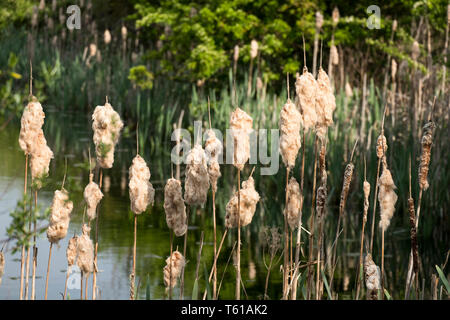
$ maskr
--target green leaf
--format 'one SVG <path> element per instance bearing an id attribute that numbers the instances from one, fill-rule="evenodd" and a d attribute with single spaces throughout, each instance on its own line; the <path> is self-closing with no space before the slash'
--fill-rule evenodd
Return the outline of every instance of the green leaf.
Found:
<path id="1" fill-rule="evenodd" d="M 388 300 L 392 300 L 392 298 L 388 291 L 385 289 L 384 290 L 385 295 Z"/>
<path id="2" fill-rule="evenodd" d="M 436 265 L 435 267 L 436 267 L 438 273 L 440 278 L 446 289 L 447 293 L 449 293 L 450 295 L 450 286 L 448 281 L 440 267 Z"/>
<path id="3" fill-rule="evenodd" d="M 327 291 L 329 301 L 330 300 L 332 300 L 332 296 L 331 291 L 329 286 L 325 275 L 323 270 L 321 270 L 322 275 L 324 283 L 325 286 Z"/>
<path id="4" fill-rule="evenodd" d="M 192 294 L 192 300 L 198 300 L 198 279 L 196 278 L 194 282 Z"/>
<path id="5" fill-rule="evenodd" d="M 145 298 L 146 300 L 150 300 L 150 279 L 148 274 L 147 273 L 146 289 L 146 296 Z"/>
<path id="6" fill-rule="evenodd" d="M 212 300 L 211 291 L 208 280 L 209 276 L 208 278 L 208 271 L 205 263 L 204 265 L 204 273 L 206 286 L 207 294 L 207 298 L 208 300 Z"/>

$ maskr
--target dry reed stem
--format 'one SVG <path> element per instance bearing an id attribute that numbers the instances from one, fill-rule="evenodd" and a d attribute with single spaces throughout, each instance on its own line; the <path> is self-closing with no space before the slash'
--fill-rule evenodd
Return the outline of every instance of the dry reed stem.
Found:
<path id="1" fill-rule="evenodd" d="M 288 218 L 288 214 L 289 192 L 289 174 L 290 170 L 288 166 L 286 173 L 286 190 L 285 188 L 286 195 L 285 199 L 284 222 L 284 250 L 283 279 L 283 300 L 287 300 L 288 296 L 287 294 L 288 286 L 288 277 L 289 251 Z"/>
<path id="2" fill-rule="evenodd" d="M 20 295 L 19 297 L 21 301 L 23 298 L 23 291 L 24 279 L 25 251 L 25 245 L 22 245 L 21 258 L 21 263 L 20 282 Z M 24 185 L 24 193 L 23 191 L 24 197 L 25 197 L 27 193 L 27 189 L 28 165 L 28 154 L 26 154 L 25 157 L 25 166 Z M 26 203 L 24 206 L 25 210 L 26 208 Z"/>
<path id="3" fill-rule="evenodd" d="M 208 283 L 210 283 L 213 276 L 214 272 L 217 272 L 217 261 L 225 238 L 228 231 L 228 228 L 226 228 L 223 235 L 219 245 L 219 247 L 216 254 L 215 253 L 214 259 L 213 266 L 210 272 L 208 279 Z M 207 299 L 206 298 L 207 293 L 206 289 L 205 289 L 203 297 L 203 300 Z M 217 295 L 218 297 L 218 294 Z M 216 298 L 217 300 L 217 297 Z"/>

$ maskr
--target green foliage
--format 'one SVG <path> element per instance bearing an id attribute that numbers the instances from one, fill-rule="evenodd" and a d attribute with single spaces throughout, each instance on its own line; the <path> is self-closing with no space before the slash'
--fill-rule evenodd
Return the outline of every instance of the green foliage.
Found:
<path id="1" fill-rule="evenodd" d="M 2 29 L 6 26 L 18 22 L 23 22 L 25 19 L 30 17 L 32 10 L 32 6 L 34 1 L 30 0 L 0 0 L 0 29 Z"/>
<path id="2" fill-rule="evenodd" d="M 50 208 L 48 208 L 42 213 L 40 207 L 36 208 L 33 207 L 33 211 L 30 215 L 30 210 L 32 199 L 29 195 L 24 195 L 22 199 L 18 201 L 15 210 L 10 213 L 12 220 L 10 224 L 7 228 L 8 237 L 15 242 L 12 248 L 12 253 L 19 251 L 24 246 L 28 248 L 33 245 L 33 238 L 44 232 L 45 228 L 38 228 L 35 233 L 33 229 L 29 227 L 34 223 L 39 224 L 39 222 L 47 220 L 50 212 Z"/>
<path id="3" fill-rule="evenodd" d="M 20 88 L 20 80 L 22 79 L 22 75 L 15 71 L 18 63 L 18 57 L 12 52 L 10 52 L 6 67 L 4 70 L 0 69 L 0 116 L 4 116 L 7 112 L 15 115 L 19 115 L 23 107 L 22 105 L 26 95 L 25 90 Z"/>
<path id="4" fill-rule="evenodd" d="M 438 273 L 441 281 L 444 285 L 448 295 L 450 295 L 450 286 L 448 281 L 441 268 L 437 265 L 435 266 Z"/>
<path id="5" fill-rule="evenodd" d="M 128 78 L 133 84 L 137 86 L 141 89 L 143 90 L 150 89 L 153 87 L 153 81 L 154 77 L 153 73 L 149 72 L 145 66 L 143 65 L 140 65 L 133 67 L 130 69 Z"/>

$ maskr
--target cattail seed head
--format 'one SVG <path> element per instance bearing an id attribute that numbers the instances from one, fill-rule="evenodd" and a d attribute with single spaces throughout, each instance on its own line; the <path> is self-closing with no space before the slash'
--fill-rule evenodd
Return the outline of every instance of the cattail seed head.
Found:
<path id="1" fill-rule="evenodd" d="M 317 30 L 320 30 L 323 25 L 323 16 L 320 11 L 317 11 L 315 15 L 315 25 Z"/>
<path id="2" fill-rule="evenodd" d="M 30 163 L 31 171 L 32 178 L 36 188 L 39 189 L 42 187 L 42 179 L 48 176 L 50 162 L 53 157 L 53 152 L 48 146 L 44 135 L 42 129 L 40 129 L 34 141 L 34 145 L 32 146 Z"/>
<path id="3" fill-rule="evenodd" d="M 221 142 L 216 136 L 213 130 L 208 130 L 207 135 L 208 133 L 208 138 L 205 144 L 205 150 L 208 161 L 208 170 L 209 180 L 213 191 L 216 192 L 217 190 L 217 182 L 219 177 L 221 176 L 220 167 L 218 160 L 219 155 L 223 152 L 223 147 Z"/>
<path id="4" fill-rule="evenodd" d="M 57 243 L 67 235 L 67 233 L 70 221 L 70 215 L 73 209 L 73 203 L 69 199 L 68 192 L 63 188 L 55 191 L 51 208 L 50 222 L 47 231 L 47 236 L 48 240 L 52 243 Z"/>
<path id="5" fill-rule="evenodd" d="M 392 58 L 391 63 L 391 75 L 392 81 L 395 81 L 397 69 L 397 63 L 394 58 L 393 60 Z"/>
<path id="6" fill-rule="evenodd" d="M 411 56 L 414 61 L 416 61 L 420 55 L 420 48 L 419 43 L 415 40 L 413 43 L 411 51 Z"/>
<path id="7" fill-rule="evenodd" d="M 110 31 L 107 28 L 104 33 L 104 42 L 107 46 L 110 43 L 112 38 L 111 35 Z"/>
<path id="8" fill-rule="evenodd" d="M 335 24 L 336 25 L 339 21 L 340 16 L 339 9 L 336 7 L 335 6 L 332 12 L 332 18 L 333 24 Z"/>
<path id="9" fill-rule="evenodd" d="M 418 248 L 417 241 L 416 224 L 415 213 L 414 204 L 414 200 L 410 197 L 408 200 L 408 208 L 410 224 L 410 225 L 411 247 L 413 255 L 413 268 L 415 273 L 417 274 L 419 270 L 419 263 Z"/>
<path id="10" fill-rule="evenodd" d="M 345 93 L 347 98 L 349 98 L 353 96 L 353 91 L 351 85 L 347 82 L 346 81 L 345 88 Z"/>
<path id="11" fill-rule="evenodd" d="M 250 55 L 251 59 L 257 58 L 256 57 L 258 53 L 258 42 L 256 40 L 252 40 L 250 46 Z"/>
<path id="12" fill-rule="evenodd" d="M 185 190 L 184 197 L 186 203 L 190 205 L 204 205 L 207 199 L 207 195 L 210 184 L 209 179 L 206 154 L 201 145 L 197 144 L 189 152 L 186 159 L 187 166 L 186 169 Z"/>
<path id="13" fill-rule="evenodd" d="M 298 152 L 301 146 L 300 129 L 302 118 L 301 120 L 301 115 L 294 104 L 289 98 L 286 103 L 283 107 L 280 114 L 280 119 L 279 123 L 280 129 L 280 151 L 283 161 L 284 165 L 288 168 L 292 169 L 294 167 Z"/>
<path id="14" fill-rule="evenodd" d="M 234 48 L 233 60 L 236 62 L 238 61 L 239 55 L 239 46 L 237 45 L 235 45 Z"/>
<path id="15" fill-rule="evenodd" d="M 131 204 L 131 209 L 135 214 L 139 214 L 145 211 L 149 204 L 153 205 L 155 191 L 150 181 L 149 181 L 151 176 L 150 171 L 144 159 L 140 156 L 136 155 L 132 162 L 129 171 L 129 193 Z"/>
<path id="16" fill-rule="evenodd" d="M 387 167 L 386 159 L 387 158 L 383 157 L 383 170 L 382 174 L 379 179 L 379 191 L 378 198 L 380 205 L 380 221 L 379 226 L 384 232 L 388 227 L 393 216 L 395 209 L 395 205 L 398 197 L 394 191 L 396 188 L 390 171 Z"/>
<path id="17" fill-rule="evenodd" d="M 394 19 L 392 25 L 392 30 L 394 33 L 397 29 L 398 24 L 397 20 Z"/>
<path id="18" fill-rule="evenodd" d="M 238 170 L 242 170 L 245 164 L 250 157 L 250 139 L 249 135 L 252 131 L 253 119 L 245 112 L 241 108 L 236 108 L 231 115 L 230 120 L 231 134 L 233 138 L 234 150 L 234 159 L 233 164 Z"/>
<path id="19" fill-rule="evenodd" d="M 180 276 L 183 269 L 186 263 L 183 255 L 178 251 L 174 251 L 171 256 L 166 259 L 166 265 L 163 270 L 164 278 L 164 283 L 166 287 L 166 291 L 170 286 L 173 288 L 177 285 L 177 280 Z"/>
<path id="20" fill-rule="evenodd" d="M 287 198 L 288 198 L 286 207 L 283 214 L 287 215 L 288 223 L 292 231 L 298 227 L 298 221 L 300 213 L 300 205 L 302 200 L 302 196 L 300 192 L 300 188 L 299 184 L 294 177 L 291 177 L 288 184 L 287 193 Z"/>
<path id="21" fill-rule="evenodd" d="M 376 152 L 378 158 L 382 158 L 385 154 L 388 148 L 387 141 L 386 137 L 384 135 L 380 135 L 377 139 Z"/>
<path id="22" fill-rule="evenodd" d="M 67 262 L 69 267 L 73 265 L 75 263 L 77 255 L 77 248 L 78 236 L 75 235 L 69 240 L 68 245 L 66 252 Z"/>
<path id="23" fill-rule="evenodd" d="M 321 139 L 324 139 L 326 134 L 327 129 L 333 122 L 333 113 L 336 108 L 336 104 L 335 99 L 329 78 L 325 71 L 320 67 L 319 69 L 317 82 L 316 109 L 317 120 L 316 127 L 316 132 Z"/>
<path id="24" fill-rule="evenodd" d="M 323 24 L 323 15 L 319 12 L 321 11 L 316 11 L 316 29 L 319 30 L 322 28 Z"/>
<path id="25" fill-rule="evenodd" d="M 123 126 L 123 123 L 119 115 L 107 101 L 104 106 L 98 106 L 96 107 L 92 116 L 93 121 L 92 128 L 94 132 L 93 140 L 96 148 L 97 161 L 102 168 L 112 168 L 114 161 L 114 148 L 118 141 L 120 132 Z"/>
<path id="26" fill-rule="evenodd" d="M 123 24 L 121 28 L 121 32 L 122 40 L 125 41 L 126 41 L 127 37 L 127 29 Z"/>
<path id="27" fill-rule="evenodd" d="M 86 212 L 89 219 L 90 220 L 91 220 L 95 219 L 96 215 L 96 209 L 98 204 L 101 200 L 103 198 L 103 194 L 100 189 L 98 185 L 93 181 L 93 175 L 94 174 L 90 173 L 89 178 L 90 182 L 89 183 L 85 188 L 83 194 L 85 200 L 87 205 L 87 210 Z"/>
<path id="28" fill-rule="evenodd" d="M 92 240 L 90 238 L 90 234 L 91 228 L 87 225 L 83 223 L 82 230 L 82 235 L 78 237 L 77 242 L 77 264 L 84 276 L 85 275 L 94 272 L 94 248 Z"/>
<path id="29" fill-rule="evenodd" d="M 97 53 L 97 47 L 95 43 L 91 43 L 89 46 L 89 56 L 91 57 L 95 57 Z"/>
<path id="30" fill-rule="evenodd" d="M 364 200 L 364 210 L 363 219 L 364 223 L 367 222 L 367 216 L 369 205 L 370 187 L 370 183 L 366 181 L 365 180 L 363 184 Z"/>
<path id="31" fill-rule="evenodd" d="M 364 260 L 364 268 L 365 280 L 367 291 L 367 300 L 378 300 L 378 292 L 381 288 L 381 274 L 380 269 L 374 262 L 371 255 L 367 253 Z"/>
<path id="32" fill-rule="evenodd" d="M 346 167 L 344 172 L 344 176 L 343 185 L 340 198 L 340 203 L 339 207 L 340 211 L 339 211 L 341 216 L 343 215 L 344 211 L 344 209 L 348 194 L 350 185 L 352 179 L 354 167 L 353 163 L 349 162 Z"/>
<path id="33" fill-rule="evenodd" d="M 240 191 L 240 206 L 239 210 L 240 220 L 240 226 L 243 227 L 251 223 L 253 217 L 256 210 L 256 206 L 260 198 L 258 193 L 255 189 L 253 177 L 249 177 L 248 180 L 242 182 L 242 187 Z M 226 209 L 225 224 L 227 228 L 233 228 L 238 226 L 238 191 L 236 191 L 232 197 L 226 205 Z"/>
<path id="34" fill-rule="evenodd" d="M 331 55 L 330 59 L 331 59 L 333 65 L 338 65 L 339 63 L 339 56 L 338 52 L 337 47 L 333 44 L 330 49 L 330 53 Z"/>
<path id="35" fill-rule="evenodd" d="M 423 190 L 428 190 L 429 184 L 427 178 L 428 174 L 430 161 L 431 157 L 431 149 L 433 141 L 433 132 L 436 126 L 435 126 L 434 122 L 428 122 L 423 128 L 423 133 L 421 142 L 422 148 L 420 157 L 419 172 L 419 187 Z"/>
<path id="36" fill-rule="evenodd" d="M 44 123 L 45 114 L 42 107 L 40 103 L 36 101 L 31 101 L 24 109 L 21 119 L 21 126 L 19 138 L 19 145 L 26 155 L 31 153 L 34 144 L 37 136 L 39 133 Z"/>
<path id="37" fill-rule="evenodd" d="M 295 85 L 298 98 L 299 108 L 302 115 L 304 128 L 307 132 L 310 128 L 314 128 L 317 122 L 316 105 L 316 97 L 318 89 L 317 82 L 312 74 L 308 72 L 308 68 L 304 67 L 302 76 L 297 76 Z"/>
<path id="38" fill-rule="evenodd" d="M 173 178 L 172 178 L 167 181 L 164 191 L 164 208 L 166 216 L 166 221 L 169 228 L 172 229 L 177 237 L 184 235 L 187 229 L 187 222 L 186 209 L 184 201 L 182 197 L 181 182 Z"/>

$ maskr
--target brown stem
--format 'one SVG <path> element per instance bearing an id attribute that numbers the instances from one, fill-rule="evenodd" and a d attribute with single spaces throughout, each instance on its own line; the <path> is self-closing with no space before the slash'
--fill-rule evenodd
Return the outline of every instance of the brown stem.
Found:
<path id="1" fill-rule="evenodd" d="M 37 256 L 38 250 L 36 246 L 36 231 L 37 233 L 36 224 L 36 218 L 33 214 L 33 223 L 34 229 L 33 242 L 33 259 L 32 278 L 32 285 L 31 300 L 35 300 L 35 280 L 37 264 Z M 37 191 L 36 189 L 34 194 L 35 202 L 35 210 L 37 210 Z"/>
<path id="2" fill-rule="evenodd" d="M 235 292 L 236 300 L 240 300 L 240 281 L 241 277 L 240 262 L 240 258 L 241 238 L 241 234 L 240 229 L 241 225 L 240 220 L 240 170 L 238 170 L 238 229 L 237 258 L 236 279 L 236 288 Z"/>
<path id="3" fill-rule="evenodd" d="M 288 194 L 289 172 L 290 172 L 289 168 L 287 168 L 286 173 L 286 190 L 285 188 L 286 195 L 285 199 L 284 222 L 284 251 L 283 256 L 284 254 L 283 275 L 283 300 L 287 300 L 288 282 L 288 272 L 289 266 L 288 268 L 289 260 L 289 236 L 287 216 L 287 210 L 286 210 L 288 202 Z"/>
<path id="4" fill-rule="evenodd" d="M 384 229 L 382 229 L 382 250 L 381 267 L 381 296 L 383 300 L 384 298 Z"/>
<path id="5" fill-rule="evenodd" d="M 307 299 L 309 300 L 311 295 L 313 271 L 313 263 L 312 265 L 313 257 L 313 250 L 314 234 L 314 230 L 315 206 L 314 208 L 315 200 L 316 179 L 317 163 L 317 141 L 318 143 L 317 136 L 315 137 L 314 152 L 314 163 L 313 186 L 312 194 L 311 217 L 310 228 L 309 247 L 308 272 Z"/>
<path id="6" fill-rule="evenodd" d="M 184 283 L 185 269 L 185 265 L 182 269 L 181 277 L 180 290 L 180 300 L 183 300 L 184 292 Z M 186 260 L 187 241 L 188 229 L 187 227 L 184 237 L 183 256 L 184 256 Z M 186 217 L 187 225 L 189 222 L 189 216 L 190 206 L 188 206 L 187 209 L 187 219 Z"/>
<path id="7" fill-rule="evenodd" d="M 135 289 L 134 291 L 135 283 L 134 285 L 135 280 L 136 268 L 136 253 L 137 233 L 137 214 L 135 214 L 134 217 L 134 236 L 133 255 L 133 266 L 132 273 L 130 279 L 130 298 L 131 300 L 135 300 L 136 299 L 135 294 Z"/>
<path id="8" fill-rule="evenodd" d="M 20 300 L 24 299 L 23 298 L 24 273 L 25 245 L 22 245 L 21 262 L 20 284 Z M 25 157 L 25 167 L 24 186 L 24 197 L 26 196 L 27 192 L 27 186 L 28 166 L 28 154 L 26 154 Z M 26 209 L 26 202 L 24 205 L 25 211 Z"/>
<path id="9" fill-rule="evenodd" d="M 173 234 L 171 230 L 169 230 L 170 234 L 170 252 L 169 269 L 169 300 L 173 299 L 172 298 L 172 262 L 173 244 Z"/>
<path id="10" fill-rule="evenodd" d="M 272 254 L 269 262 L 268 271 L 266 277 L 265 285 L 264 298 L 262 299 L 267 300 L 267 295 L 269 279 L 272 266 L 274 256 Z"/>
<path id="11" fill-rule="evenodd" d="M 66 275 L 65 286 L 63 300 L 66 300 L 67 290 L 67 286 L 69 275 L 69 270 L 70 266 L 69 265 L 66 273 Z"/>
<path id="12" fill-rule="evenodd" d="M 210 283 L 213 276 L 213 274 L 217 267 L 217 263 L 218 257 L 221 251 L 222 246 L 225 238 L 228 231 L 228 228 L 226 228 L 222 237 L 217 253 L 214 258 L 213 266 L 209 275 L 208 282 L 209 283 Z M 206 288 L 203 296 L 203 300 L 207 299 L 206 298 L 207 293 Z M 218 292 L 217 295 L 218 297 Z"/>
<path id="13" fill-rule="evenodd" d="M 377 202 L 378 184 L 379 178 L 379 174 L 381 162 L 381 158 L 378 158 L 377 170 L 377 174 L 375 188 L 375 192 L 373 202 L 373 208 L 372 219 L 371 230 L 370 247 L 369 251 L 371 255 L 373 251 L 374 229 L 375 231 L 375 218 Z"/>
<path id="14" fill-rule="evenodd" d="M 48 260 L 47 273 L 46 277 L 45 294 L 45 300 L 47 300 L 48 286 L 49 273 L 50 269 L 51 259 L 52 249 L 53 243 L 50 243 L 49 256 Z"/>
<path id="15" fill-rule="evenodd" d="M 92 296 L 92 300 L 96 300 L 96 277 L 97 271 L 98 249 L 98 227 L 100 211 L 99 208 L 100 206 L 97 207 L 96 224 L 96 233 L 95 244 L 94 263 L 93 282 L 92 289 L 93 291 Z M 103 172 L 101 168 L 100 169 L 99 186 L 100 190 L 102 188 Z"/>
<path id="16" fill-rule="evenodd" d="M 216 218 L 215 199 L 215 192 L 213 189 L 212 193 L 213 211 L 213 222 L 214 242 L 214 257 L 216 257 L 217 253 L 217 243 Z M 214 263 L 213 272 L 213 299 L 216 300 L 217 298 L 217 294 L 216 296 L 217 290 L 217 269 L 215 264 Z"/>

